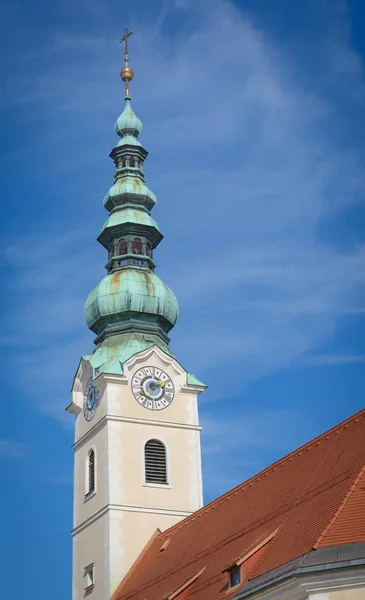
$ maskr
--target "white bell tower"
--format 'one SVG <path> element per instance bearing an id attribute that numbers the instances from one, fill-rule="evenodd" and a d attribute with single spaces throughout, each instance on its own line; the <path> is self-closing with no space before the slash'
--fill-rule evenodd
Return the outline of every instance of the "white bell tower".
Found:
<path id="1" fill-rule="evenodd" d="M 106 276 L 89 295 L 85 307 L 85 317 L 88 326 L 96 335 L 94 352 L 81 359 L 72 388 L 72 400 L 67 410 L 75 415 L 74 473 L 73 572 L 73 600 L 90 596 L 90 600 L 108 600 L 156 530 L 165 530 L 202 506 L 202 484 L 200 438 L 197 397 L 206 387 L 180 365 L 171 353 L 168 334 L 177 321 L 178 305 L 174 294 L 155 274 L 154 250 L 163 237 L 150 213 L 157 199 L 146 185 L 143 166 L 147 153 L 138 140 L 142 125 L 130 106 L 129 85 L 134 73 L 129 66 L 127 44 L 131 32 L 125 31 L 125 66 L 120 74 L 126 84 L 125 109 L 116 122 L 115 130 L 121 139 L 111 153 L 115 166 L 114 183 L 103 200 L 109 215 L 97 240 L 107 249 Z"/>
<path id="2" fill-rule="evenodd" d="M 85 393 L 93 373 L 90 363 L 82 359 L 74 381 L 71 404 L 67 409 L 76 415 L 75 440 L 74 448 L 75 456 L 73 545 L 73 600 L 78 600 L 89 594 L 97 600 L 109 598 L 157 528 L 165 530 L 202 506 L 202 483 L 199 421 L 198 417 L 197 396 L 206 387 L 201 384 L 188 382 L 188 375 L 178 362 L 163 352 L 155 345 L 129 359 L 124 366 L 124 375 L 101 374 L 92 381 L 100 396 L 95 414 L 89 422 L 86 418 L 88 407 Z M 159 410 L 147 408 L 139 403 L 133 393 L 133 376 L 142 369 L 147 373 L 165 373 L 174 387 L 173 399 L 166 408 Z"/>

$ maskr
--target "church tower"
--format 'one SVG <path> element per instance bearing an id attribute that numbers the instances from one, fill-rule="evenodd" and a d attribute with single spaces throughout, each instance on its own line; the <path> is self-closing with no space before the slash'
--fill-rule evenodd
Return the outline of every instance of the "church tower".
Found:
<path id="1" fill-rule="evenodd" d="M 94 352 L 81 358 L 72 387 L 72 400 L 67 410 L 75 415 L 73 557 L 73 600 L 90 596 L 90 600 L 108 600 L 157 528 L 163 531 L 202 506 L 202 486 L 200 436 L 197 396 L 206 387 L 179 364 L 170 350 L 168 334 L 178 319 L 178 305 L 174 294 L 155 274 L 154 251 L 163 237 L 150 213 L 156 202 L 155 196 L 146 185 L 143 167 L 147 154 L 138 139 L 143 126 L 132 110 L 129 87 L 133 72 L 128 63 L 128 39 L 132 32 L 127 29 L 122 40 L 125 44 L 125 66 L 120 73 L 126 89 L 124 110 L 115 124 L 115 132 L 121 138 L 110 154 L 115 166 L 114 183 L 104 198 L 104 205 L 109 214 L 98 239 L 107 252 L 106 275 L 86 300 L 85 317 L 88 326 L 96 335 Z"/>

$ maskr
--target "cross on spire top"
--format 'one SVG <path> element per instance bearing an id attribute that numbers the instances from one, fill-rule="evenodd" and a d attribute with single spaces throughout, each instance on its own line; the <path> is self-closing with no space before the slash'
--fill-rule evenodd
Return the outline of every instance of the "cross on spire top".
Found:
<path id="1" fill-rule="evenodd" d="M 120 75 L 122 79 L 125 83 L 125 95 L 126 99 L 130 98 L 129 84 L 133 77 L 133 70 L 129 67 L 128 44 L 128 39 L 134 32 L 133 30 L 129 30 L 126 26 L 124 36 L 121 38 L 120 43 L 125 43 L 125 50 L 124 54 L 125 66 L 122 70 Z"/>
<path id="2" fill-rule="evenodd" d="M 120 43 L 126 42 L 125 43 L 125 53 L 126 61 L 128 61 L 128 39 L 134 32 L 133 30 L 129 30 L 128 27 L 126 27 L 124 36 L 121 38 Z"/>

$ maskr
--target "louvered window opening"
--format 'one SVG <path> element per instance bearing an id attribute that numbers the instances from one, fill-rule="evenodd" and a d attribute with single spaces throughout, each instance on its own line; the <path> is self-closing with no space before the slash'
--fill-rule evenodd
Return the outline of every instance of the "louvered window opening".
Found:
<path id="1" fill-rule="evenodd" d="M 146 483 L 167 484 L 166 448 L 159 440 L 149 440 L 145 446 L 145 479 Z"/>
<path id="2" fill-rule="evenodd" d="M 89 454 L 88 473 L 88 494 L 92 493 L 95 489 L 95 454 L 93 450 L 91 450 Z"/>

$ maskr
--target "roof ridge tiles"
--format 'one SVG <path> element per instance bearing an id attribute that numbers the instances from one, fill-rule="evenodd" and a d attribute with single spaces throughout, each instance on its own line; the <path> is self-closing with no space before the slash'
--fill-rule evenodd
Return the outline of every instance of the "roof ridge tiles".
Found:
<path id="1" fill-rule="evenodd" d="M 203 512 L 207 512 L 213 509 L 224 500 L 228 500 L 231 496 L 236 494 L 257 481 L 263 476 L 265 476 L 271 471 L 275 469 L 279 466 L 283 466 L 289 460 L 291 460 L 300 455 L 305 450 L 316 444 L 320 443 L 323 439 L 325 440 L 332 435 L 338 433 L 340 429 L 346 428 L 351 422 L 356 421 L 361 417 L 365 417 L 365 407 L 343 421 L 297 448 L 283 457 L 279 459 L 250 478 L 224 493 L 220 496 L 196 511 L 182 521 L 177 523 L 164 531 L 164 535 L 168 535 L 174 530 L 190 524 L 198 516 Z"/>
<path id="2" fill-rule="evenodd" d="M 197 593 L 198 593 L 203 589 L 207 590 L 206 589 L 212 585 L 213 585 L 218 582 L 221 581 L 221 573 L 218 571 L 207 578 L 203 581 L 199 582 L 195 585 L 193 590 L 189 591 L 192 596 Z"/>
<path id="3" fill-rule="evenodd" d="M 167 600 L 172 600 L 185 590 L 193 583 L 197 580 L 200 575 L 204 572 L 207 566 L 206 564 L 203 568 L 198 571 L 198 572 L 183 583 L 179 585 L 176 589 L 167 596 Z"/>
<path id="4" fill-rule="evenodd" d="M 270 542 L 275 535 L 276 535 L 280 528 L 280 525 L 268 535 L 265 535 L 265 537 L 261 536 L 262 540 L 258 543 L 257 538 L 245 551 L 245 552 L 240 555 L 232 562 L 221 571 L 226 572 L 231 570 L 232 568 L 240 566 L 261 549 Z"/>
<path id="5" fill-rule="evenodd" d="M 315 550 L 319 548 L 323 540 L 331 528 L 334 524 L 345 507 L 351 495 L 357 486 L 362 476 L 365 472 L 365 464 L 363 466 L 355 478 L 350 488 L 344 497 L 342 502 L 329 522 L 323 531 L 318 538 L 313 547 Z"/>

